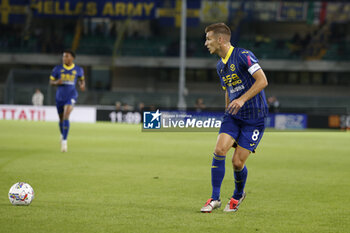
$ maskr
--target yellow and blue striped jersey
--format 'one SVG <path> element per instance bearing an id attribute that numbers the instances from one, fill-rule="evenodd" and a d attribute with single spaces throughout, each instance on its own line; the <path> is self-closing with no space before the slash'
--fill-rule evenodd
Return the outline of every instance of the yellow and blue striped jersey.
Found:
<path id="1" fill-rule="evenodd" d="M 77 98 L 78 94 L 76 89 L 75 87 L 78 79 L 83 80 L 84 78 L 84 73 L 83 69 L 79 66 L 72 64 L 70 67 L 64 64 L 62 65 L 55 66 L 51 73 L 50 79 L 52 80 L 56 80 L 60 79 L 63 81 L 62 85 L 59 85 L 57 89 L 56 96 L 56 100 L 64 100 L 72 98 Z"/>
<path id="2" fill-rule="evenodd" d="M 251 88 L 255 81 L 252 75 L 257 71 L 261 69 L 258 63 L 258 60 L 252 52 L 241 48 L 235 48 L 231 46 L 225 58 L 220 59 L 217 64 L 217 72 L 220 78 L 221 84 L 223 89 L 227 91 L 230 101 L 230 102 L 240 97 Z M 263 90 L 245 103 L 235 116 L 236 118 L 243 119 L 256 119 L 268 116 L 268 108 L 265 96 L 264 90 Z"/>

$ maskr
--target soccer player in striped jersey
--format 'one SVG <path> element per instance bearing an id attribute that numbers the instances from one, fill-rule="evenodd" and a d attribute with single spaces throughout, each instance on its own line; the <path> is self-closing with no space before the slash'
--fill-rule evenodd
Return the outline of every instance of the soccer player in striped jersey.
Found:
<path id="1" fill-rule="evenodd" d="M 218 75 L 220 79 L 222 87 L 225 92 L 226 111 L 222 123 L 219 133 L 214 153 L 211 171 L 212 191 L 212 195 L 201 210 L 201 212 L 209 212 L 221 206 L 220 193 L 221 184 L 225 174 L 225 161 L 226 155 L 231 147 L 235 148 L 232 160 L 235 188 L 232 196 L 224 209 L 225 212 L 235 212 L 246 196 L 244 189 L 247 178 L 247 168 L 245 164 L 250 153 L 255 151 L 262 137 L 265 127 L 265 118 L 268 114 L 268 109 L 264 92 L 264 88 L 268 85 L 267 79 L 256 58 L 252 52 L 245 49 L 233 47 L 230 42 L 231 31 L 228 26 L 223 23 L 215 23 L 205 28 L 206 38 L 205 45 L 211 54 L 217 54 L 220 58 L 216 66 Z"/>
<path id="2" fill-rule="evenodd" d="M 77 81 L 81 91 L 85 91 L 85 83 L 84 72 L 82 68 L 74 64 L 75 54 L 72 50 L 64 50 L 62 60 L 64 64 L 55 66 L 51 73 L 50 80 L 50 85 L 57 86 L 56 97 L 56 105 L 59 117 L 59 127 L 61 134 L 61 152 L 67 152 L 67 138 L 69 130 L 70 125 L 69 121 L 69 117 L 77 100 L 78 94 L 76 87 Z"/>

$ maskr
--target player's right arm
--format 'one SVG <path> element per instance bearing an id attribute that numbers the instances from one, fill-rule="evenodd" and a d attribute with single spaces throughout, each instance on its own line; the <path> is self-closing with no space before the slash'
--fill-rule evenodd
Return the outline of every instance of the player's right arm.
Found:
<path id="1" fill-rule="evenodd" d="M 219 77 L 222 89 L 225 91 L 225 108 L 226 110 L 230 102 L 229 95 L 224 81 L 221 77 L 219 70 L 222 69 L 219 66 L 219 62 L 218 62 L 216 67 L 218 76 Z"/>
<path id="2" fill-rule="evenodd" d="M 62 84 L 62 80 L 61 79 L 55 80 L 50 79 L 50 85 L 57 86 L 57 85 L 61 85 Z"/>
<path id="3" fill-rule="evenodd" d="M 58 67 L 56 66 L 52 71 L 50 77 L 50 85 L 57 86 L 57 85 L 61 85 L 63 83 L 61 79 L 57 77 L 59 77 Z"/>

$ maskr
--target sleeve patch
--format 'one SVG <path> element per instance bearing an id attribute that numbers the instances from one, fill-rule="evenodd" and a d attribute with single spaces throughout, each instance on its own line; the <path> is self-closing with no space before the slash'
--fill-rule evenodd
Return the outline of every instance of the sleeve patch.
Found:
<path id="1" fill-rule="evenodd" d="M 260 65 L 257 63 L 253 65 L 248 69 L 248 71 L 252 76 L 257 70 L 261 69 Z"/>
<path id="2" fill-rule="evenodd" d="M 248 68 L 249 67 L 251 66 L 251 60 L 249 55 L 247 55 Z"/>

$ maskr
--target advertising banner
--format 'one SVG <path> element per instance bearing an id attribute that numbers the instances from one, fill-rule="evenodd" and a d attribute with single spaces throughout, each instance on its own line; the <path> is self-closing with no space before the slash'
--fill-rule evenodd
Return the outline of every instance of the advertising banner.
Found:
<path id="1" fill-rule="evenodd" d="M 56 107 L 52 106 L 39 106 L 17 105 L 0 105 L 0 120 L 14 120 L 37 121 L 57 121 L 59 120 L 57 111 Z M 74 107 L 74 108 L 70 116 L 70 121 L 75 122 L 83 122 L 92 123 L 96 122 L 96 109 L 93 107 Z"/>
<path id="2" fill-rule="evenodd" d="M 283 21 L 304 21 L 306 20 L 307 10 L 307 4 L 304 2 L 287 2 L 281 1 L 280 3 L 280 7 L 278 12 L 277 19 Z"/>
<path id="3" fill-rule="evenodd" d="M 278 129 L 298 129 L 296 130 L 302 129 L 306 129 L 307 127 L 307 115 L 305 114 L 276 114 L 275 117 L 275 128 Z"/>
<path id="4" fill-rule="evenodd" d="M 19 0 L 0 0 L 0 23 L 2 24 L 17 23 L 24 23 L 26 18 L 26 13 L 27 1 Z"/>
<path id="5" fill-rule="evenodd" d="M 77 17 L 81 16 L 88 17 L 106 17 L 114 19 L 125 19 L 129 17 L 133 19 L 151 19 L 155 17 L 156 5 L 156 0 L 101 0 L 97 1 L 75 0 L 49 0 L 51 1 L 43 0 L 32 0 L 30 5 L 33 11 L 34 16 L 38 16 L 69 17 Z"/>
<path id="6" fill-rule="evenodd" d="M 308 118 L 306 114 L 284 114 L 280 113 L 278 114 L 269 114 L 269 115 L 266 119 L 265 123 L 267 128 L 273 128 L 283 130 L 295 130 L 306 129 L 307 127 L 307 122 Z"/>

